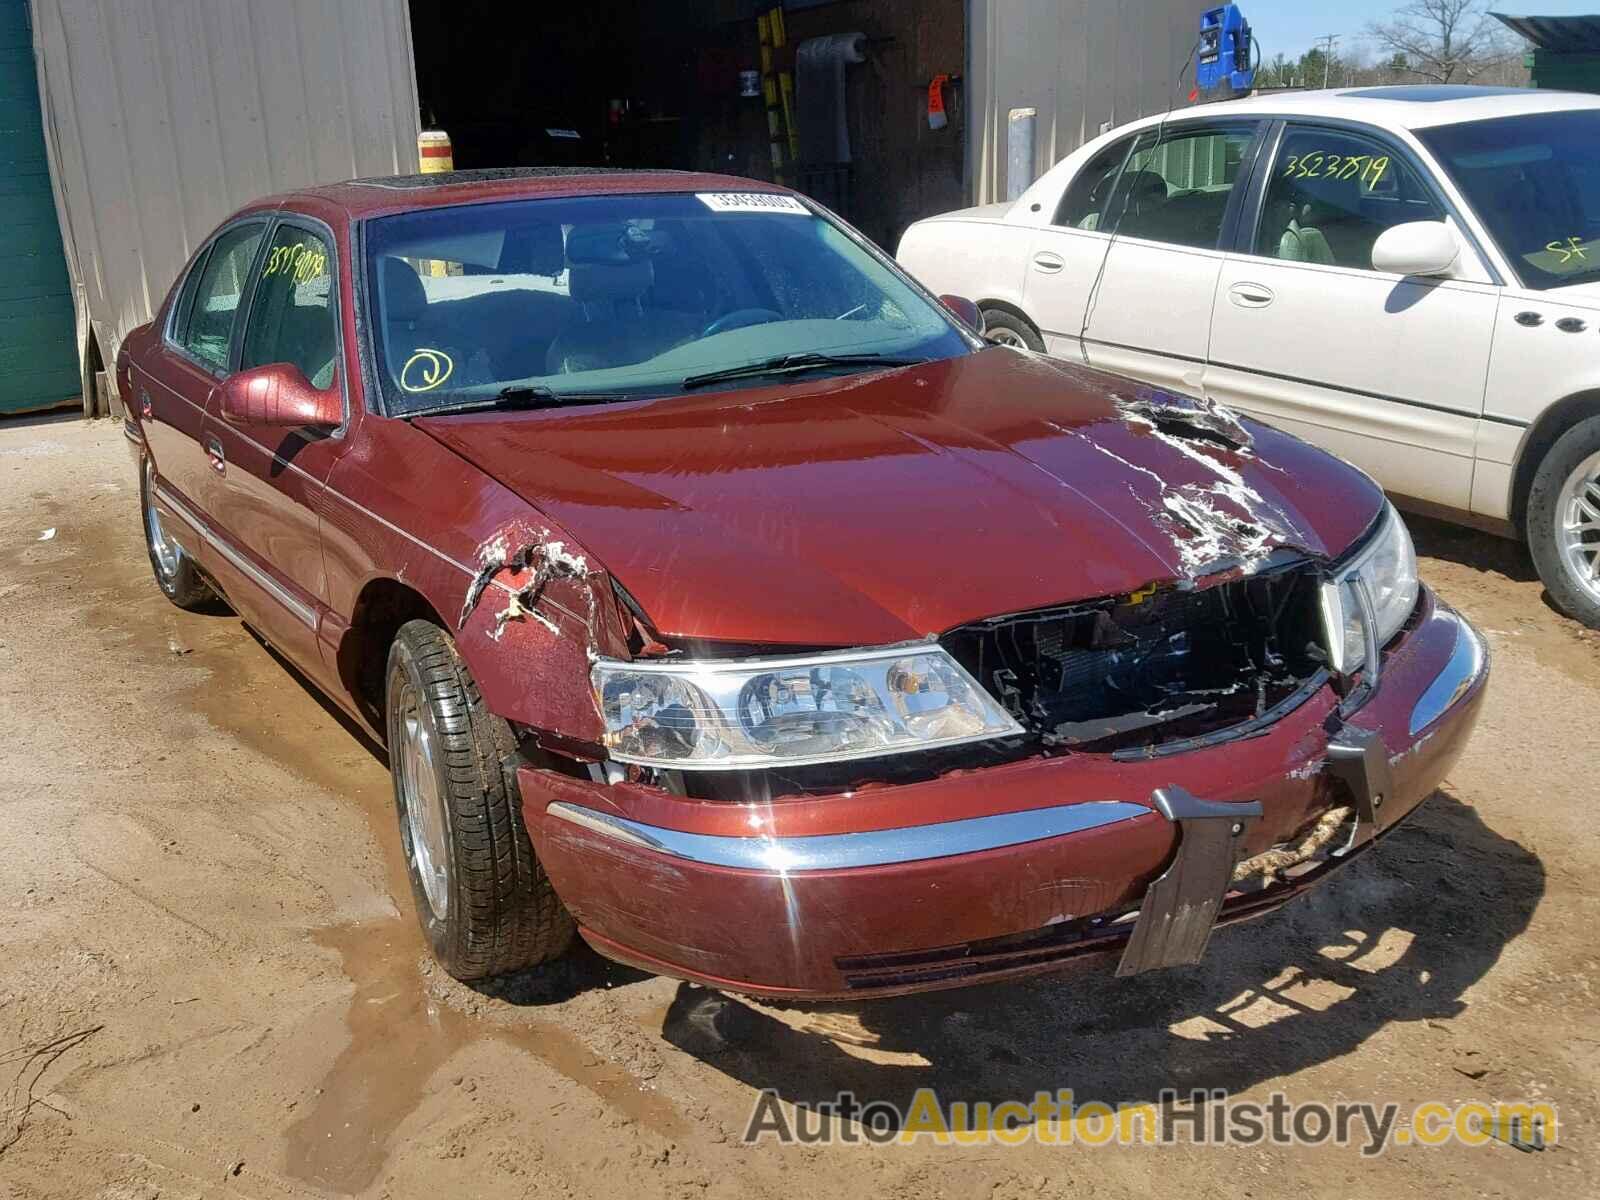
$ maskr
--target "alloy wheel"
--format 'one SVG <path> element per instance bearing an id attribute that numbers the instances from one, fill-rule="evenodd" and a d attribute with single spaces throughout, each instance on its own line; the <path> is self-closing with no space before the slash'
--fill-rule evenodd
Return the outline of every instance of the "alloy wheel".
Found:
<path id="1" fill-rule="evenodd" d="M 146 476 L 145 524 L 150 552 L 163 584 L 170 585 L 176 576 L 182 553 L 178 545 L 166 536 L 159 511 L 155 502 L 155 494 L 153 465 L 147 458 L 144 468 Z"/>
<path id="2" fill-rule="evenodd" d="M 1600 453 L 1595 453 L 1579 463 L 1565 481 L 1555 512 L 1555 536 L 1563 566 L 1572 580 L 1595 601 L 1600 602 Z"/>
<path id="3" fill-rule="evenodd" d="M 394 762 L 405 821 L 407 850 L 434 918 L 444 920 L 448 912 L 450 899 L 449 856 L 449 827 L 435 763 L 435 738 L 421 711 L 421 701 L 415 690 L 406 684 L 398 701 L 398 744 L 394 749 Z"/>

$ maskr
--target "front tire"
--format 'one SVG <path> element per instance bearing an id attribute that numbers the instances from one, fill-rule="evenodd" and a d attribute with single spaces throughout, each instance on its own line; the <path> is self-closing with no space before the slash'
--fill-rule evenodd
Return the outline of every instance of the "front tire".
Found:
<path id="1" fill-rule="evenodd" d="M 430 622 L 415 619 L 401 627 L 389 651 L 386 693 L 388 745 L 402 845 L 419 920 L 436 959 L 454 978 L 470 982 L 531 967 L 559 956 L 571 941 L 575 926 L 534 853 L 521 813 L 520 799 L 501 766 L 517 745 L 507 722 L 486 710 L 471 674 L 445 631 Z"/>
<path id="2" fill-rule="evenodd" d="M 166 531 L 154 500 L 155 476 L 153 461 L 146 452 L 142 457 L 140 474 L 141 492 L 141 513 L 147 551 L 155 579 L 159 587 L 172 603 L 185 610 L 194 611 L 209 608 L 217 598 L 192 560 Z"/>
<path id="3" fill-rule="evenodd" d="M 1592 628 L 1600 628 L 1600 417 L 1592 417 L 1573 426 L 1550 448 L 1538 469 L 1528 497 L 1525 532 L 1536 569 L 1557 608 Z"/>
<path id="4" fill-rule="evenodd" d="M 1030 350 L 1039 353 L 1045 352 L 1045 345 L 1038 331 L 1025 319 L 1003 309 L 987 308 L 981 310 L 984 321 L 984 337 L 994 344 Z"/>

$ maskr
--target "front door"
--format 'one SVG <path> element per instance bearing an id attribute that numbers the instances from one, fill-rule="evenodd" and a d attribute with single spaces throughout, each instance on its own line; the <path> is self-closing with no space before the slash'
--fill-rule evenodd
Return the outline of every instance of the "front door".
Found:
<path id="1" fill-rule="evenodd" d="M 213 512 L 225 563 L 219 566 L 228 595 L 256 627 L 309 674 L 319 676 L 321 664 L 315 632 L 326 602 L 326 582 L 318 516 L 325 480 L 346 443 L 340 431 L 330 435 L 307 430 L 236 424 L 224 420 L 214 404 L 206 422 L 206 439 L 221 448 L 220 477 Z M 337 318 L 337 261 L 331 237 L 315 223 L 284 219 L 275 228 L 259 268 L 242 335 L 237 370 L 282 363 L 300 370 L 314 387 L 336 392 L 343 388 Z"/>
<path id="2" fill-rule="evenodd" d="M 1265 169 L 1271 170 L 1248 251 L 1226 256 L 1217 291 L 1205 387 L 1208 394 L 1347 458 L 1397 494 L 1463 510 L 1470 505 L 1475 437 L 1482 406 L 1498 291 L 1463 237 L 1463 256 L 1452 279 L 1404 278 L 1372 269 L 1372 247 L 1383 230 L 1402 222 L 1447 220 L 1436 193 L 1398 147 L 1379 135 L 1339 128 L 1290 124 Z"/>

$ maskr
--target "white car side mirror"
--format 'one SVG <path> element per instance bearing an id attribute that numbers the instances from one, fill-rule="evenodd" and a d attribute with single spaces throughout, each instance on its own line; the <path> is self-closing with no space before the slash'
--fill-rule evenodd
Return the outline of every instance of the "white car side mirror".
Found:
<path id="1" fill-rule="evenodd" d="M 1461 244 L 1453 229 L 1443 221 L 1419 221 L 1395 225 L 1382 233 L 1372 247 L 1372 265 L 1375 270 L 1407 276 L 1436 277 L 1450 275 L 1460 256 Z"/>

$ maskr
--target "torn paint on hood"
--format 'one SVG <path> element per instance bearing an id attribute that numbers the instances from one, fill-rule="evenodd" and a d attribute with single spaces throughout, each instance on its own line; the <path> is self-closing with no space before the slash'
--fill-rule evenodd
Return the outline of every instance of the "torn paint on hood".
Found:
<path id="1" fill-rule="evenodd" d="M 1235 449 L 1247 449 L 1252 443 L 1251 435 L 1232 411 L 1207 399 L 1141 387 L 1131 399 L 1114 393 L 1118 410 L 1129 419 L 1146 421 L 1161 434 L 1185 441 L 1212 440 Z"/>
<path id="2" fill-rule="evenodd" d="M 1229 570 L 1248 574 L 1279 549 L 1298 548 L 1315 555 L 1316 534 L 1301 527 L 1296 517 L 1248 483 L 1241 468 L 1205 448 L 1221 445 L 1245 457 L 1254 443 L 1251 435 L 1234 412 L 1207 399 L 1140 387 L 1132 397 L 1112 393 L 1118 412 L 1131 424 L 1206 469 L 1215 479 L 1169 487 L 1161 477 L 1160 507 L 1181 533 L 1175 545 L 1190 577 L 1199 578 Z"/>
<path id="3" fill-rule="evenodd" d="M 926 636 L 984 617 L 1202 579 L 1214 572 L 1250 570 L 1281 549 L 1331 559 L 1351 546 L 1382 511 L 1382 492 L 1360 472 L 1299 440 L 1210 405 L 1053 360 L 996 349 L 929 364 L 771 386 L 566 409 L 417 418 L 413 423 L 519 494 L 582 543 L 592 565 L 603 565 L 668 637 L 815 647 L 880 644 Z"/>

